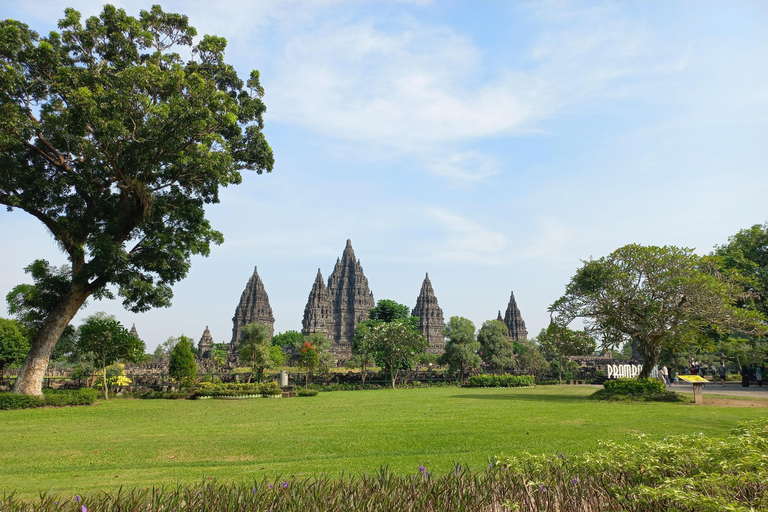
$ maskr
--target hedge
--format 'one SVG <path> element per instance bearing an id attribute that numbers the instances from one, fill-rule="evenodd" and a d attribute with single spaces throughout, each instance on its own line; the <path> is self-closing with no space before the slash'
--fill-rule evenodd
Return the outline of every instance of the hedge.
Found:
<path id="1" fill-rule="evenodd" d="M 49 406 L 62 406 L 89 405 L 95 402 L 97 397 L 97 390 L 89 388 L 75 390 L 43 390 L 44 396 L 42 397 L 16 394 L 5 392 L 0 393 L 0 410 L 22 409 Z"/>
<path id="2" fill-rule="evenodd" d="M 467 387 L 527 387 L 534 386 L 534 376 L 530 375 L 514 375 L 506 374 L 500 375 L 484 374 L 470 377 L 467 384 Z"/>

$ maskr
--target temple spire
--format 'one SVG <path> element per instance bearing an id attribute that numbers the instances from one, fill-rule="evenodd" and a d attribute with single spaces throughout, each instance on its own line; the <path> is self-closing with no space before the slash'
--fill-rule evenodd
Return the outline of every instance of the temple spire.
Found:
<path id="1" fill-rule="evenodd" d="M 527 339 L 527 330 L 521 314 L 515 300 L 514 294 L 512 291 L 510 298 L 504 317 L 504 322 L 508 330 L 508 336 L 510 340 L 521 341 Z"/>
<path id="2" fill-rule="evenodd" d="M 429 278 L 428 273 L 426 273 L 416 304 L 412 311 L 412 315 L 419 318 L 418 328 L 422 335 L 426 338 L 429 343 L 427 351 L 431 353 L 443 353 L 445 346 L 445 339 L 443 333 L 445 326 L 443 312 L 439 305 Z"/>
<path id="3" fill-rule="evenodd" d="M 235 348 L 240 338 L 242 327 L 248 324 L 255 323 L 266 325 L 269 329 L 270 336 L 274 336 L 274 318 L 272 309 L 269 303 L 269 299 L 259 275 L 256 267 L 254 267 L 254 271 L 243 292 L 233 318 L 233 333 L 231 343 L 232 347 Z"/>

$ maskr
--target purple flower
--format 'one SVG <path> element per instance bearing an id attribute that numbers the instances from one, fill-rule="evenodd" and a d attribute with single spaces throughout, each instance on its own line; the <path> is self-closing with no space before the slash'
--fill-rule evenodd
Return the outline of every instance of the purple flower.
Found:
<path id="1" fill-rule="evenodd" d="M 426 468 L 423 466 L 418 466 L 418 471 L 423 473 L 426 472 Z"/>
<path id="2" fill-rule="evenodd" d="M 493 468 L 493 464 L 491 461 L 489 464 L 489 469 L 492 469 Z"/>
<path id="3" fill-rule="evenodd" d="M 461 471 L 461 465 L 457 465 L 456 471 L 459 472 L 457 471 Z"/>
<path id="4" fill-rule="evenodd" d="M 252 490 L 253 493 L 257 493 L 257 489 L 255 488 L 253 489 Z"/>
<path id="5" fill-rule="evenodd" d="M 81 512 L 87 512 L 87 509 L 85 505 L 82 505 L 81 508 Z"/>
<path id="6" fill-rule="evenodd" d="M 77 503 L 81 502 L 80 501 L 80 496 L 78 495 L 77 494 L 74 498 Z"/>
<path id="7" fill-rule="evenodd" d="M 269 483 L 268 488 L 271 489 L 273 488 L 273 484 L 270 484 Z"/>
<path id="8" fill-rule="evenodd" d="M 566 458 L 563 456 L 565 455 L 561 453 L 561 454 L 558 455 L 558 458 L 562 459 Z"/>
<path id="9" fill-rule="evenodd" d="M 546 492 L 546 488 L 542 483 L 539 487 L 539 491 L 542 492 Z"/>
<path id="10" fill-rule="evenodd" d="M 60 502 L 56 501 L 54 503 L 55 505 L 59 505 L 57 504 Z"/>
<path id="11" fill-rule="evenodd" d="M 287 481 L 284 481 L 282 484 L 282 488 L 284 488 L 284 489 L 288 487 L 288 485 L 289 485 Z"/>
<path id="12" fill-rule="evenodd" d="M 579 479 L 580 478 L 576 477 L 572 479 L 571 478 L 571 483 L 575 485 L 578 484 L 579 480 Z"/>

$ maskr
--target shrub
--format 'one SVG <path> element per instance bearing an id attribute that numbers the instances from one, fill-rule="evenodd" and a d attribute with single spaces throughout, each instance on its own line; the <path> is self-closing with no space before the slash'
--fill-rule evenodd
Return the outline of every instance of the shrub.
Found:
<path id="1" fill-rule="evenodd" d="M 604 389 L 596 391 L 590 398 L 604 400 L 656 401 L 682 402 L 686 400 L 674 392 L 668 391 L 663 383 L 656 379 L 637 379 L 619 378 L 621 379 L 609 380 L 604 383 Z"/>
<path id="2" fill-rule="evenodd" d="M 296 391 L 296 393 L 298 397 L 313 397 L 318 395 L 319 391 L 315 389 L 300 389 Z"/>
<path id="3" fill-rule="evenodd" d="M 282 392 L 280 388 L 277 383 L 273 381 L 274 382 L 261 383 L 258 388 L 260 394 L 267 396 L 281 395 Z"/>
<path id="4" fill-rule="evenodd" d="M 467 387 L 526 387 L 534 385 L 534 377 L 531 375 L 516 375 L 504 374 L 500 375 L 488 374 L 484 374 L 480 375 L 472 376 L 468 379 Z"/>
<path id="5" fill-rule="evenodd" d="M 61 406 L 84 405 L 89 405 L 96 401 L 97 393 L 95 389 L 86 388 L 78 390 L 44 390 L 44 397 L 39 397 L 6 393 L 0 393 L 0 410 L 21 409 L 48 406 L 60 407 Z"/>

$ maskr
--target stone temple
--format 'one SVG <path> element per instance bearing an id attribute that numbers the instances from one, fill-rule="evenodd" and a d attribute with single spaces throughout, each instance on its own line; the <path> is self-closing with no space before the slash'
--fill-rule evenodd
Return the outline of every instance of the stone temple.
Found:
<path id="1" fill-rule="evenodd" d="M 331 343 L 331 351 L 337 359 L 351 358 L 351 344 L 354 337 L 355 326 L 360 322 L 369 318 L 369 310 L 375 306 L 374 297 L 368 286 L 368 281 L 364 274 L 360 261 L 356 259 L 350 240 L 348 240 L 341 258 L 337 260 L 335 267 L 328 279 L 327 286 L 323 284 L 322 274 L 319 269 L 305 309 L 302 325 L 302 333 L 323 332 Z"/>
<path id="2" fill-rule="evenodd" d="M 198 357 L 201 359 L 207 359 L 211 357 L 211 351 L 214 341 L 207 325 L 204 332 L 199 341 L 198 346 Z"/>
<path id="3" fill-rule="evenodd" d="M 270 336 L 274 336 L 274 317 L 267 293 L 255 267 L 254 272 L 247 284 L 245 289 L 242 294 L 233 318 L 233 330 L 232 339 L 230 343 L 230 352 L 234 351 L 241 336 L 241 330 L 246 324 L 257 323 L 268 326 Z"/>
<path id="4" fill-rule="evenodd" d="M 503 320 L 508 330 L 508 337 L 510 341 L 522 341 L 527 339 L 528 333 L 520 312 L 515 300 L 514 294 L 512 291 L 510 298 Z M 500 310 L 498 320 L 501 320 L 501 313 Z"/>
<path id="5" fill-rule="evenodd" d="M 445 338 L 443 334 L 445 327 L 443 312 L 439 305 L 427 273 L 422 285 L 421 290 L 411 314 L 419 318 L 419 330 L 429 343 L 427 350 L 430 353 L 440 354 L 444 352 L 445 346 Z"/>

